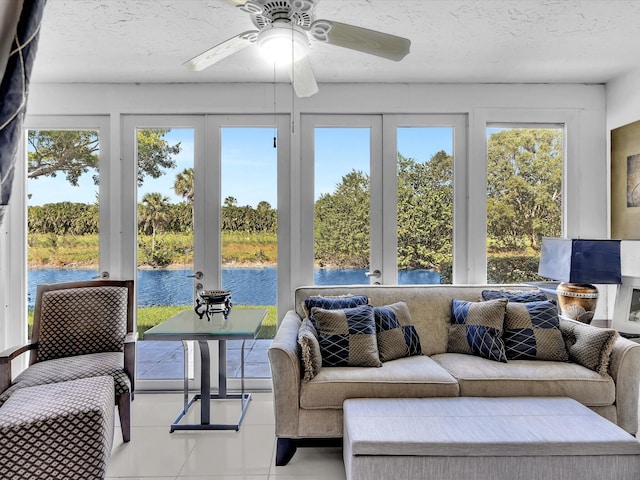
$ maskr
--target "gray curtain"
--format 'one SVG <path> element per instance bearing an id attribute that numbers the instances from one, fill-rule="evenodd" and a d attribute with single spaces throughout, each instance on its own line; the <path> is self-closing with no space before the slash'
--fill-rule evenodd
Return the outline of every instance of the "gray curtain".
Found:
<path id="1" fill-rule="evenodd" d="M 22 129 L 27 100 L 29 82 L 36 51 L 41 22 L 46 0 L 24 0 L 19 20 L 15 28 L 15 33 L 5 71 L 0 84 L 0 226 L 10 198 L 14 172 L 17 150 L 22 137 Z"/>

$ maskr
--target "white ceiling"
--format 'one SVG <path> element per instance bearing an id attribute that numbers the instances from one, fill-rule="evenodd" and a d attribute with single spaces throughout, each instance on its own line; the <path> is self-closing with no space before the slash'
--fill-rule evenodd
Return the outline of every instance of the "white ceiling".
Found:
<path id="1" fill-rule="evenodd" d="M 410 55 L 398 63 L 335 46 L 312 42 L 310 59 L 318 82 L 485 83 L 603 83 L 640 66 L 640 0 L 320 0 L 317 5 L 315 17 L 338 21 L 409 38 L 412 42 Z M 32 82 L 164 83 L 169 82 L 273 82 L 273 67 L 260 58 L 255 47 L 248 48 L 201 72 L 191 72 L 181 64 L 204 50 L 253 27 L 249 15 L 236 8 L 237 0 L 47 0 Z M 285 81 L 286 75 L 278 71 L 277 81 Z"/>

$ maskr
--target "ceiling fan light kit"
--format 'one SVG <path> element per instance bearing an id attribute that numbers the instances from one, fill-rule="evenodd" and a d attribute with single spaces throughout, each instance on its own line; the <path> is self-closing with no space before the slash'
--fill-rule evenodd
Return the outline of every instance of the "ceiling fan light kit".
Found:
<path id="1" fill-rule="evenodd" d="M 315 40 L 392 60 L 399 61 L 409 53 L 411 43 L 408 39 L 360 27 L 323 19 L 315 20 L 315 7 L 320 0 L 248 0 L 243 4 L 237 6 L 244 12 L 249 14 L 253 24 L 258 30 L 247 31 L 233 37 L 203 52 L 185 63 L 186 67 L 196 71 L 200 71 L 255 43 L 264 56 L 279 65 L 293 65 L 288 71 L 297 97 L 308 97 L 316 93 L 318 89 L 309 58 L 309 36 Z"/>
<path id="2" fill-rule="evenodd" d="M 278 65 L 288 65 L 301 59 L 307 56 L 309 48 L 309 42 L 305 31 L 295 25 L 282 21 L 278 21 L 260 31 L 257 37 L 257 45 L 262 55 L 268 60 Z"/>

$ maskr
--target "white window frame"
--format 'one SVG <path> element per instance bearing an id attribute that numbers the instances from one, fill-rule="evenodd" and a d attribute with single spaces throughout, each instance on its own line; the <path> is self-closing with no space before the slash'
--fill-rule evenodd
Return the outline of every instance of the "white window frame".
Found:
<path id="1" fill-rule="evenodd" d="M 486 204 L 488 156 L 487 129 L 494 127 L 521 128 L 563 128 L 563 179 L 562 236 L 576 235 L 580 231 L 579 218 L 580 195 L 579 180 L 579 162 L 573 161 L 569 162 L 568 158 L 579 158 L 579 115 L 575 110 L 559 109 L 477 109 L 473 115 L 470 143 L 470 160 L 468 173 L 469 183 L 468 199 L 469 217 L 467 256 L 469 263 L 468 283 L 483 284 L 487 283 L 487 219 Z"/>

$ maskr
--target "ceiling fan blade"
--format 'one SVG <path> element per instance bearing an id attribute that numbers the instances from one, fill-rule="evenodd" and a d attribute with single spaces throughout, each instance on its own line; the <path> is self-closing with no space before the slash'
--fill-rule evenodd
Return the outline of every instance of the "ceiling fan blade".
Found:
<path id="1" fill-rule="evenodd" d="M 200 71 L 205 69 L 231 55 L 251 45 L 257 37 L 258 31 L 246 31 L 219 44 L 201 53 L 183 64 L 186 67 L 194 71 Z"/>
<path id="2" fill-rule="evenodd" d="M 287 68 L 287 70 L 291 79 L 296 96 L 302 98 L 311 96 L 319 91 L 309 59 L 305 56 L 293 63 L 293 68 Z"/>
<path id="3" fill-rule="evenodd" d="M 333 21 L 325 20 L 318 20 L 311 25 L 310 30 L 311 35 L 317 40 L 369 54 L 374 55 L 396 61 L 403 59 L 409 53 L 411 42 L 409 39 L 364 28 Z"/>

